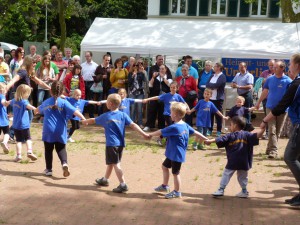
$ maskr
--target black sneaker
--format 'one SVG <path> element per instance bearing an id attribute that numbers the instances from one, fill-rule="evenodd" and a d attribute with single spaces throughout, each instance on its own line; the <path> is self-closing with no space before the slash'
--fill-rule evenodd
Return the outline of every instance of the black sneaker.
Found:
<path id="1" fill-rule="evenodd" d="M 102 179 L 98 178 L 94 181 L 99 185 L 102 186 L 109 186 L 109 184 L 108 180 L 104 180 L 104 177 L 100 178 Z"/>
<path id="2" fill-rule="evenodd" d="M 294 202 L 297 197 L 298 199 L 298 197 L 300 194 L 295 195 L 293 198 L 289 199 L 286 199 L 284 203 L 286 204 L 290 204 Z"/>
<path id="3" fill-rule="evenodd" d="M 285 200 L 286 205 L 287 204 L 290 204 L 292 206 L 300 206 L 300 194 L 299 194 L 295 196 L 291 199 L 289 199 Z"/>
<path id="4" fill-rule="evenodd" d="M 121 193 L 126 192 L 128 191 L 128 187 L 125 183 L 125 186 L 121 186 L 121 183 L 118 187 L 113 189 L 113 192 L 117 193 Z"/>

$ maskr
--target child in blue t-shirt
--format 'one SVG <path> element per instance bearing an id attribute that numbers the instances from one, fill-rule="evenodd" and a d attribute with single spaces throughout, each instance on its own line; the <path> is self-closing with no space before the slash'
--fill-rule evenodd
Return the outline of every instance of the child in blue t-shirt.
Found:
<path id="1" fill-rule="evenodd" d="M 171 112 L 170 107 L 172 102 L 181 102 L 185 104 L 187 109 L 189 109 L 189 107 L 186 103 L 182 96 L 176 93 L 178 89 L 178 85 L 176 81 L 175 81 L 170 84 L 170 91 L 169 93 L 165 93 L 158 96 L 151 97 L 143 100 L 143 103 L 147 103 L 149 101 L 158 100 L 164 103 L 164 111 L 163 113 L 167 126 L 170 126 L 173 122 L 170 115 L 171 115 Z M 162 135 L 157 141 L 157 142 L 161 147 L 162 145 Z"/>
<path id="2" fill-rule="evenodd" d="M 258 145 L 259 143 L 259 138 L 264 134 L 264 129 L 260 129 L 257 133 L 252 133 L 243 130 L 246 123 L 244 118 L 236 116 L 231 119 L 231 123 L 230 128 L 232 132 L 220 137 L 214 139 L 206 140 L 205 143 L 206 144 L 216 143 L 219 148 L 225 147 L 227 158 L 227 163 L 221 179 L 220 185 L 219 189 L 212 195 L 216 197 L 224 195 L 224 190 L 231 178 L 233 174 L 237 171 L 238 182 L 243 190 L 235 196 L 242 198 L 246 198 L 250 195 L 247 190 L 248 178 L 248 170 L 252 167 L 253 155 L 253 146 Z"/>
<path id="3" fill-rule="evenodd" d="M 6 107 L 10 104 L 10 101 L 6 101 L 5 95 L 6 93 L 6 86 L 4 83 L 0 83 L 0 102 L 1 100 L 0 109 L 0 135 L 2 131 L 4 135 L 3 140 L 1 143 L 1 147 L 2 147 L 4 153 L 7 154 L 9 153 L 8 141 L 9 139 L 9 122 L 8 118 L 7 111 Z"/>
<path id="4" fill-rule="evenodd" d="M 211 114 L 218 114 L 220 117 L 225 118 L 223 115 L 209 99 L 210 99 L 212 94 L 212 90 L 207 88 L 205 88 L 203 96 L 204 98 L 197 102 L 197 104 L 194 108 L 187 112 L 189 114 L 194 113 L 192 112 L 197 111 L 196 123 L 197 129 L 197 130 L 205 136 L 207 136 L 207 132 L 210 127 L 211 129 Z M 197 150 L 198 147 L 201 150 L 205 150 L 206 148 L 200 140 L 196 137 L 194 142 L 193 143 L 193 150 Z"/>
<path id="5" fill-rule="evenodd" d="M 28 99 L 31 93 L 31 89 L 28 85 L 22 84 L 17 88 L 15 95 L 15 98 L 11 100 L 10 104 L 13 108 L 14 113 L 14 117 L 12 127 L 13 127 L 16 139 L 16 147 L 17 153 L 16 157 L 14 161 L 18 162 L 22 160 L 22 154 L 21 156 L 22 148 L 22 143 L 26 141 L 27 151 L 27 157 L 34 161 L 38 159 L 32 151 L 32 142 L 30 132 L 30 123 L 29 114 L 28 110 L 35 110 L 36 108 L 30 104 L 29 103 Z"/>
<path id="6" fill-rule="evenodd" d="M 81 95 L 82 93 L 80 89 L 75 89 L 74 91 L 73 89 L 72 97 L 66 97 L 66 100 L 71 103 L 71 105 L 75 107 L 77 109 L 82 113 L 85 106 L 86 106 L 89 104 L 95 104 L 100 105 L 100 102 L 89 100 L 87 100 L 81 99 Z M 80 128 L 80 126 L 79 121 L 80 123 L 80 118 L 78 117 L 74 117 L 70 119 L 72 125 L 68 133 L 68 142 L 70 142 L 72 143 L 76 141 L 71 138 L 75 130 Z"/>
<path id="7" fill-rule="evenodd" d="M 47 176 L 52 176 L 52 171 L 53 151 L 55 147 L 55 149 L 61 162 L 64 177 L 68 177 L 70 174 L 67 158 L 66 144 L 67 142 L 67 123 L 69 119 L 73 117 L 73 115 L 78 117 L 82 120 L 85 120 L 85 118 L 80 112 L 80 111 L 73 106 L 66 100 L 59 97 L 63 94 L 64 87 L 63 83 L 59 81 L 54 81 L 51 86 L 51 97 L 46 100 L 35 110 L 35 114 L 39 113 L 44 115 L 44 119 L 42 135 L 42 139 L 44 143 L 45 149 L 45 154 L 46 168 L 43 173 Z"/>
<path id="8" fill-rule="evenodd" d="M 227 120 L 234 117 L 234 116 L 238 116 L 242 117 L 247 118 L 247 115 L 248 117 L 250 111 L 254 111 L 255 108 L 247 108 L 243 106 L 245 102 L 245 98 L 242 96 L 238 96 L 236 99 L 236 105 L 230 109 L 230 110 L 225 118 Z M 253 125 L 251 124 L 246 124 L 244 130 L 249 131 L 253 131 L 254 129 Z"/>
<path id="9" fill-rule="evenodd" d="M 106 171 L 104 177 L 96 179 L 96 183 L 101 186 L 109 186 L 109 178 L 113 169 L 114 169 L 120 184 L 118 187 L 113 189 L 113 192 L 122 193 L 128 191 L 128 186 L 126 185 L 122 169 L 121 168 L 121 161 L 122 157 L 123 149 L 125 145 L 125 126 L 129 126 L 133 129 L 138 132 L 146 138 L 150 138 L 138 125 L 134 123 L 126 113 L 120 111 L 119 107 L 121 103 L 121 98 L 119 94 L 110 94 L 107 99 L 107 107 L 110 111 L 105 113 L 101 115 L 96 118 L 91 118 L 82 122 L 82 123 L 86 125 L 91 124 L 96 124 L 104 127 L 105 131 L 106 143 Z"/>
<path id="10" fill-rule="evenodd" d="M 207 140 L 207 138 L 200 133 L 196 131 L 181 119 L 186 115 L 186 105 L 180 102 L 172 102 L 171 105 L 171 119 L 175 122 L 168 127 L 148 134 L 151 136 L 160 136 L 167 137 L 167 142 L 165 154 L 166 158 L 162 164 L 163 176 L 163 183 L 154 190 L 158 192 L 170 192 L 165 195 L 165 198 L 177 198 L 181 197 L 180 187 L 181 185 L 180 171 L 181 165 L 185 160 L 186 152 L 188 145 L 188 141 L 189 135 L 195 134 L 199 139 Z M 169 179 L 169 169 L 172 168 L 172 172 L 174 179 L 174 189 L 171 193 L 168 185 Z"/>

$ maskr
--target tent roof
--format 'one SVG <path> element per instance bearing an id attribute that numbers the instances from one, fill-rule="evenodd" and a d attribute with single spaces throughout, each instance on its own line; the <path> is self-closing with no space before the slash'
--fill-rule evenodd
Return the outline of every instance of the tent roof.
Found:
<path id="1" fill-rule="evenodd" d="M 184 55 L 189 54 L 194 56 L 209 57 L 250 58 L 289 58 L 294 52 L 300 52 L 299 45 L 298 24 L 290 24 L 273 21 L 225 20 L 173 20 L 160 19 L 142 20 L 124 19 L 96 18 L 81 43 L 81 48 L 82 52 L 89 50 L 99 52 L 113 52 L 135 54 L 145 54 Z"/>
<path id="2" fill-rule="evenodd" d="M 5 49 L 3 50 L 8 50 L 9 51 L 13 49 L 17 49 L 19 47 L 17 46 L 16 45 L 4 42 L 0 42 L 1 44 L 1 48 Z"/>

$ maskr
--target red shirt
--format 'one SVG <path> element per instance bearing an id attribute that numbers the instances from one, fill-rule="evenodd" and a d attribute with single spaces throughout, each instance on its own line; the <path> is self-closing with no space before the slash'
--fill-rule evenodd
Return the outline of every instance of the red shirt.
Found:
<path id="1" fill-rule="evenodd" d="M 197 88 L 195 79 L 191 76 L 190 76 L 183 81 L 182 82 L 183 76 L 179 76 L 181 77 L 177 77 L 176 81 L 178 84 L 179 89 L 178 93 L 184 98 L 186 98 L 189 91 L 193 90 L 197 92 Z"/>

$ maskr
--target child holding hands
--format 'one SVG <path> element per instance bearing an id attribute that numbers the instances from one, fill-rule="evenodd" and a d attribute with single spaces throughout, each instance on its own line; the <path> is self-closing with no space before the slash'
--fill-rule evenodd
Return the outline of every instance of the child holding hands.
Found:
<path id="1" fill-rule="evenodd" d="M 12 127 L 13 127 L 16 139 L 17 144 L 16 142 L 17 155 L 14 161 L 18 162 L 22 160 L 21 150 L 22 152 L 22 143 L 26 141 L 27 151 L 27 157 L 34 161 L 38 159 L 32 151 L 32 144 L 30 132 L 30 123 L 29 114 L 28 110 L 33 110 L 37 109 L 34 106 L 30 105 L 28 99 L 31 93 L 31 89 L 28 85 L 22 84 L 17 88 L 15 95 L 15 98 L 11 100 L 10 104 L 13 108 L 14 114 L 13 124 Z"/>
<path id="2" fill-rule="evenodd" d="M 125 145 L 125 126 L 129 126 L 136 131 L 146 138 L 151 137 L 145 133 L 138 125 L 134 123 L 126 113 L 119 111 L 119 107 L 121 103 L 121 99 L 120 95 L 116 94 L 110 94 L 107 99 L 107 107 L 110 111 L 103 114 L 96 118 L 91 118 L 81 122 L 86 125 L 91 124 L 95 124 L 103 126 L 105 130 L 106 144 L 106 171 L 104 177 L 96 179 L 96 183 L 101 186 L 109 186 L 109 179 L 111 175 L 113 169 L 114 169 L 120 184 L 118 187 L 113 189 L 113 192 L 122 193 L 128 191 L 128 187 L 125 181 L 124 175 L 121 166 L 121 161 L 122 157 L 123 149 Z"/>
<path id="3" fill-rule="evenodd" d="M 0 135 L 2 131 L 4 135 L 3 140 L 1 143 L 1 147 L 2 147 L 4 153 L 7 154 L 9 153 L 8 140 L 9 142 L 9 122 L 8 118 L 7 111 L 6 107 L 10 104 L 10 101 L 6 101 L 5 95 L 6 93 L 6 85 L 2 82 L 0 82 L 0 102 L 1 100 L 0 109 Z"/>
<path id="4" fill-rule="evenodd" d="M 190 114 L 197 110 L 196 124 L 197 128 L 197 130 L 205 136 L 207 136 L 207 132 L 210 127 L 211 129 L 211 114 L 215 114 L 215 113 L 224 118 L 225 118 L 223 115 L 209 99 L 210 99 L 212 94 L 212 90 L 207 88 L 205 88 L 203 96 L 204 98 L 197 102 L 197 104 L 194 108 L 187 112 L 187 114 Z M 194 142 L 193 145 L 193 150 L 197 150 L 198 147 L 201 151 L 206 149 L 202 141 L 201 141 L 196 137 Z"/>
<path id="5" fill-rule="evenodd" d="M 188 146 L 188 141 L 189 135 L 195 134 L 199 139 L 206 140 L 207 138 L 200 133 L 196 131 L 181 119 L 185 117 L 186 109 L 186 105 L 182 103 L 178 102 L 171 102 L 171 118 L 175 123 L 163 129 L 150 133 L 148 134 L 151 136 L 160 136 L 167 137 L 167 142 L 165 155 L 166 157 L 165 161 L 162 163 L 163 177 L 163 183 L 154 190 L 160 192 L 169 192 L 170 190 L 168 185 L 169 179 L 169 169 L 172 168 L 172 172 L 174 179 L 174 190 L 171 192 L 165 195 L 165 198 L 180 198 L 182 195 L 180 191 L 181 182 L 180 173 L 181 165 L 185 160 L 186 150 Z"/>
<path id="6" fill-rule="evenodd" d="M 219 189 L 215 192 L 213 194 L 214 197 L 224 196 L 224 190 L 231 178 L 233 174 L 237 171 L 237 175 L 238 181 L 242 189 L 236 196 L 240 198 L 246 198 L 250 195 L 247 190 L 248 178 L 248 170 L 252 168 L 253 154 L 253 146 L 258 145 L 259 143 L 259 138 L 264 134 L 264 129 L 261 129 L 257 132 L 251 133 L 243 130 L 246 124 L 244 118 L 236 116 L 230 120 L 231 125 L 230 126 L 231 132 L 221 137 L 217 137 L 216 139 L 205 140 L 205 144 L 217 143 L 218 148 L 225 147 L 227 158 L 227 164 L 223 173 L 221 180 Z"/>

